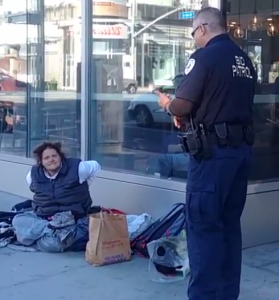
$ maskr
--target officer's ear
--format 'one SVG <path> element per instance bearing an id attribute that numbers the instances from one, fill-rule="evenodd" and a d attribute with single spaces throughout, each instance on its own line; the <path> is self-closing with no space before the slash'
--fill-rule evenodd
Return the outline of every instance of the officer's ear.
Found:
<path id="1" fill-rule="evenodd" d="M 199 31 L 200 29 L 200 34 L 201 36 L 205 35 L 206 31 L 206 25 L 202 24 L 201 26 L 200 24 L 200 28 Z"/>

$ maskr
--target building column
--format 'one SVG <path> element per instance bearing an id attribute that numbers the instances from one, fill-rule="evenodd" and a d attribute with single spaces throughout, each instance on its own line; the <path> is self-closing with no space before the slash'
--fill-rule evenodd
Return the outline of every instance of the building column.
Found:
<path id="1" fill-rule="evenodd" d="M 89 125 L 92 130 L 96 130 L 95 125 L 93 128 L 89 122 L 89 115 L 91 110 L 91 117 L 92 115 L 92 110 L 96 111 L 97 115 L 96 101 L 91 101 L 92 93 L 94 90 L 91 85 L 92 81 L 92 28 L 92 19 L 93 13 L 92 4 L 92 0 L 81 0 L 81 32 L 82 36 L 81 43 L 81 90 L 80 98 L 81 124 L 81 158 L 84 160 L 88 159 L 89 149 Z"/>

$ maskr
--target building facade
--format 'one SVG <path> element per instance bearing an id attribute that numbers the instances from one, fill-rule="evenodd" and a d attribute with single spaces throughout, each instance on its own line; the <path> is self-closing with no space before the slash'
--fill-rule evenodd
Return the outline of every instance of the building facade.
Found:
<path id="1" fill-rule="evenodd" d="M 244 244 L 250 246 L 279 239 L 279 222 L 277 216 L 279 209 L 278 193 L 279 187 L 279 132 L 278 128 L 279 62 L 279 20 L 278 16 L 279 6 L 276 1 L 236 0 L 155 0 L 37 0 L 15 1 L 1 0 L 0 5 L 0 167 L 3 173 L 0 182 L 0 190 L 28 197 L 32 197 L 26 182 L 26 175 L 33 163 L 32 152 L 35 146 L 45 140 L 61 142 L 67 155 L 84 159 L 98 160 L 103 168 L 91 189 L 95 203 L 117 207 L 129 212 L 138 213 L 145 211 L 157 216 L 168 210 L 173 203 L 184 201 L 187 176 L 187 157 L 178 151 L 178 133 L 173 126 L 172 121 L 158 106 L 157 99 L 152 90 L 159 87 L 172 94 L 183 73 L 187 60 L 195 48 L 191 35 L 194 12 L 206 4 L 221 8 L 227 19 L 228 33 L 234 41 L 248 53 L 257 69 L 258 85 L 254 103 L 256 138 L 253 163 L 247 197 L 247 204 L 243 217 Z"/>

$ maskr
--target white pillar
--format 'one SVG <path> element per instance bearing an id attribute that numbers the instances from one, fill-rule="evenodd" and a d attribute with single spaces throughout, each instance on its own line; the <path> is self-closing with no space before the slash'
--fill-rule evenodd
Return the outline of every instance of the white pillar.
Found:
<path id="1" fill-rule="evenodd" d="M 91 101 L 92 93 L 91 89 L 92 75 L 92 14 L 93 16 L 92 7 L 92 0 L 81 0 L 81 21 L 82 19 L 81 28 L 81 33 L 82 37 L 81 44 L 81 94 L 79 95 L 81 98 L 81 158 L 84 160 L 88 159 L 89 141 L 88 143 L 89 114 L 88 110 L 89 108 L 89 101 Z"/>
<path id="2" fill-rule="evenodd" d="M 220 9 L 221 7 L 221 0 L 209 0 L 209 6 L 214 7 Z"/>

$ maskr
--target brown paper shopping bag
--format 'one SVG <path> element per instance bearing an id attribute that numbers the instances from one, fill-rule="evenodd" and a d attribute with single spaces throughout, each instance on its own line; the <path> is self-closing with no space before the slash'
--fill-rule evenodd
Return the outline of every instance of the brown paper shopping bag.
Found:
<path id="1" fill-rule="evenodd" d="M 124 215 L 109 214 L 105 212 L 90 215 L 89 226 L 89 240 L 86 247 L 86 254 L 85 252 L 86 261 L 90 264 L 97 266 L 116 263 L 118 262 L 127 261 L 131 259 L 131 252 L 129 236 L 128 232 L 126 216 Z"/>

